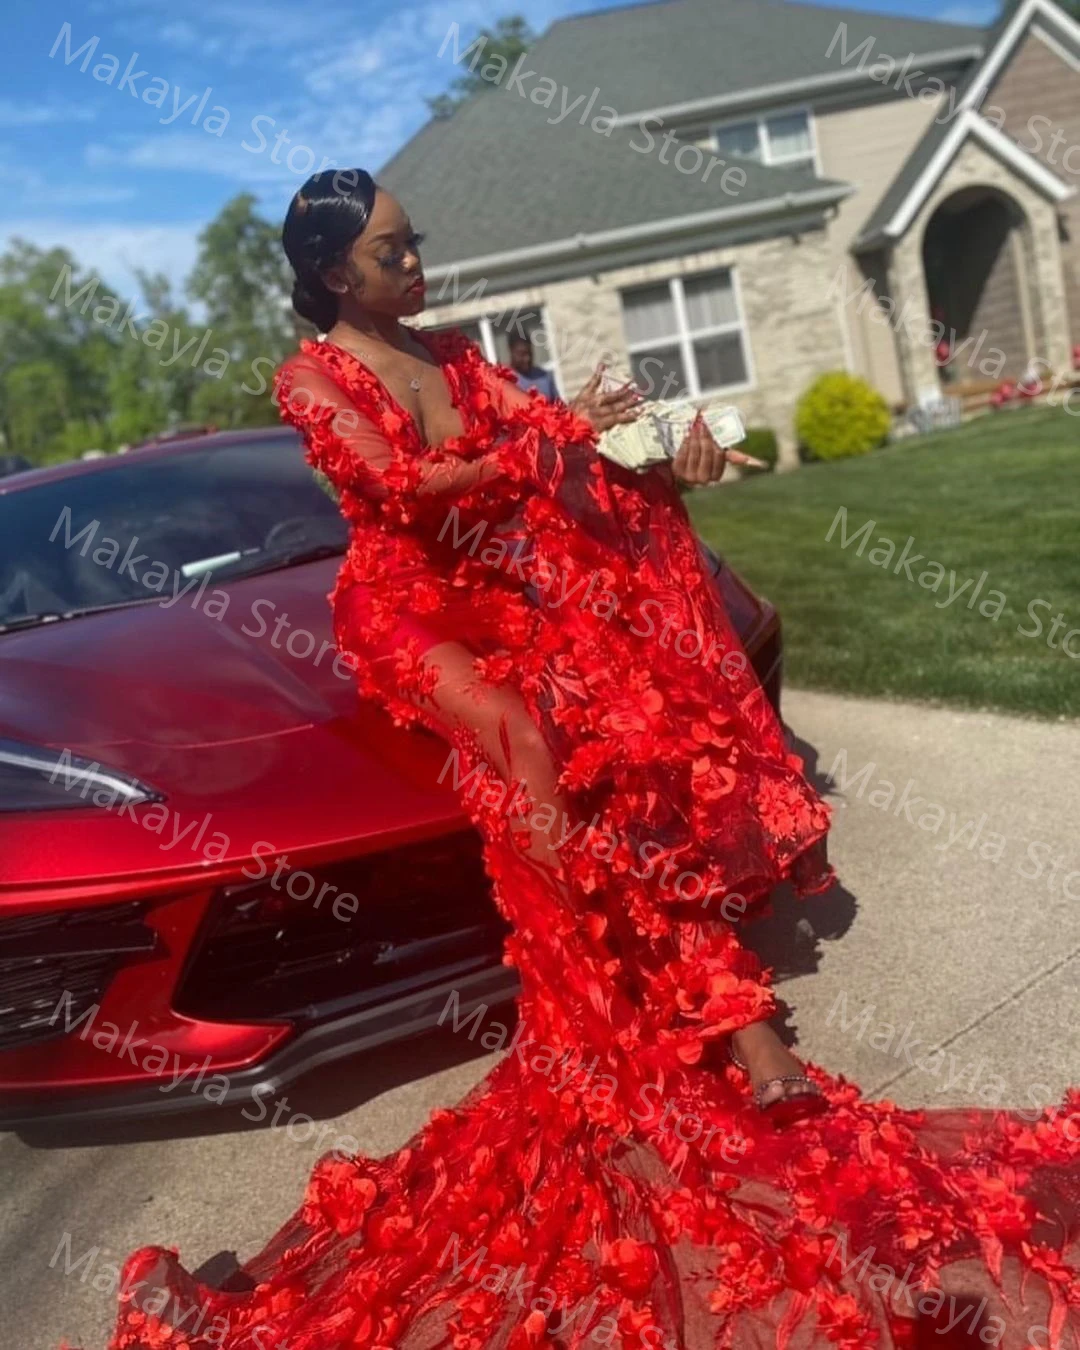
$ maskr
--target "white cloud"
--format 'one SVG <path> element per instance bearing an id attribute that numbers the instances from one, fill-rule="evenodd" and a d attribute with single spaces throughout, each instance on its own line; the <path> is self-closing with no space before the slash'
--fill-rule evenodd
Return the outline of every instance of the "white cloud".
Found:
<path id="1" fill-rule="evenodd" d="M 75 225 L 50 219 L 0 219 L 0 238 L 5 249 L 15 236 L 42 248 L 65 247 L 80 265 L 100 275 L 104 281 L 127 296 L 136 293 L 135 270 L 164 273 L 171 281 L 177 294 L 182 296 L 182 286 L 195 261 L 197 236 L 203 227 L 201 223 L 138 226 L 126 224 Z"/>
<path id="2" fill-rule="evenodd" d="M 84 164 L 94 172 L 134 169 L 146 175 L 144 192 L 151 196 L 155 189 L 154 172 L 212 174 L 233 184 L 236 190 L 280 188 L 285 194 L 297 189 L 309 174 L 320 167 L 378 167 L 427 117 L 420 93 L 412 99 L 378 101 L 371 106 L 339 104 L 325 108 L 309 104 L 288 117 L 276 104 L 254 115 L 260 119 L 254 130 L 251 116 L 233 118 L 221 138 L 201 130 L 165 128 L 145 136 L 110 142 L 92 142 L 84 149 Z"/>
<path id="3" fill-rule="evenodd" d="M 278 163 L 272 161 L 274 131 L 264 124 L 265 146 L 261 154 L 245 150 L 242 143 L 258 147 L 259 139 L 247 127 L 233 139 L 224 139 L 198 130 L 151 135 L 119 144 L 91 143 L 84 152 L 84 161 L 89 169 L 105 171 L 126 168 L 167 173 L 183 173 L 212 174 L 230 180 L 238 187 L 280 182 L 297 177 L 280 158 Z M 153 196 L 155 180 L 147 175 L 143 195 Z M 287 152 L 292 148 L 291 144 L 281 147 Z"/>
<path id="4" fill-rule="evenodd" d="M 0 127 L 13 128 L 22 128 L 41 125 L 91 121 L 98 115 L 95 107 L 59 103 L 41 104 L 4 99 L 0 99 Z"/>

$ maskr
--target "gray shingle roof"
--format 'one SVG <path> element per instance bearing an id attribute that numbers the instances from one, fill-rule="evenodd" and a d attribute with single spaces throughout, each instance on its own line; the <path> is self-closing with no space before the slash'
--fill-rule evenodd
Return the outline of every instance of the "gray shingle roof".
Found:
<path id="1" fill-rule="evenodd" d="M 847 25 L 847 52 L 868 38 L 873 39 L 873 57 L 885 53 L 899 58 L 983 42 L 985 29 L 778 0 L 664 0 L 654 3 L 597 12 L 556 22 L 530 51 L 530 63 L 574 87 L 589 90 L 599 84 L 603 101 L 626 113 L 850 69 L 841 64 L 839 48 L 826 55 L 841 22 Z"/>
<path id="2" fill-rule="evenodd" d="M 377 179 L 404 203 L 415 225 L 426 233 L 425 262 L 433 266 L 558 241 L 577 235 L 668 220 L 673 217 L 770 200 L 811 187 L 842 186 L 811 178 L 805 170 L 773 168 L 740 161 L 747 183 L 735 194 L 722 187 L 724 168 L 715 169 L 707 180 L 681 172 L 672 162 L 661 163 L 658 153 L 639 153 L 633 146 L 646 144 L 640 129 L 616 128 L 607 136 L 572 121 L 549 126 L 542 109 L 505 90 L 496 90 L 454 115 L 454 136 L 444 135 L 426 151 L 398 157 Z M 739 180 L 727 179 L 726 187 L 736 189 Z"/>
<path id="3" fill-rule="evenodd" d="M 426 232 L 425 261 L 435 267 L 508 250 L 546 244 L 582 233 L 645 225 L 680 216 L 767 201 L 815 185 L 842 189 L 843 185 L 810 179 L 806 170 L 740 163 L 748 181 L 734 196 L 720 166 L 703 182 L 704 167 L 692 175 L 659 160 L 661 128 L 651 153 L 635 149 L 646 144 L 641 128 L 624 127 L 602 134 L 593 128 L 597 120 L 664 105 L 843 69 L 837 53 L 825 56 L 840 21 L 848 23 L 848 51 L 865 37 L 874 37 L 874 55 L 893 49 L 898 55 L 944 49 L 981 39 L 983 30 L 769 0 L 667 0 L 559 20 L 532 46 L 522 70 L 535 72 L 512 89 L 507 80 L 471 99 L 446 120 L 430 122 L 377 173 L 378 180 L 402 200 L 418 227 Z M 544 76 L 561 88 L 550 107 L 541 105 Z M 570 102 L 582 95 L 578 108 L 558 122 L 564 89 Z M 584 126 L 578 120 L 594 89 L 600 89 Z M 447 78 L 461 72 L 447 47 Z"/>

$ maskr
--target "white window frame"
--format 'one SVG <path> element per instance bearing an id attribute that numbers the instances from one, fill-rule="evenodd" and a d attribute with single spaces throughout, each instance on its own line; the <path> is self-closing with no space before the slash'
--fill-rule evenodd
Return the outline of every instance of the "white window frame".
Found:
<path id="1" fill-rule="evenodd" d="M 733 266 L 707 269 L 700 272 L 667 278 L 674 306 L 677 332 L 671 336 L 633 343 L 627 342 L 627 351 L 632 356 L 640 352 L 651 353 L 663 348 L 678 347 L 686 377 L 686 397 L 698 399 L 717 394 L 731 394 L 745 392 L 755 387 L 756 379 L 738 269 Z M 729 273 L 737 318 L 726 323 L 690 330 L 684 282 L 707 278 L 724 272 Z M 731 333 L 739 335 L 746 377 L 742 383 L 701 388 L 694 346 L 695 341 Z M 620 296 L 645 289 L 661 282 L 652 282 L 622 288 Z"/>
<path id="2" fill-rule="evenodd" d="M 758 162 L 768 166 L 780 167 L 802 164 L 811 164 L 817 177 L 823 177 L 815 118 L 812 107 L 808 105 L 792 105 L 794 106 L 768 108 L 748 115 L 733 117 L 710 124 L 714 152 L 721 153 L 718 132 L 727 127 L 748 124 L 756 124 L 759 144 L 762 150 L 762 158 Z M 802 155 L 774 157 L 771 152 L 771 142 L 767 129 L 767 122 L 776 118 L 800 113 L 806 115 L 811 149 L 809 156 Z"/>
<path id="3" fill-rule="evenodd" d="M 504 310 L 470 317 L 435 325 L 436 328 L 448 329 L 459 328 L 466 325 L 474 325 L 479 328 L 481 349 L 486 360 L 493 364 L 500 364 L 493 320 L 511 311 Z M 552 359 L 547 363 L 540 363 L 539 368 L 553 375 L 557 389 L 562 389 L 561 373 L 556 348 L 551 339 L 552 331 L 550 326 L 547 306 L 543 304 L 529 306 L 523 305 L 518 308 L 538 314 L 545 334 L 545 347 Z"/>

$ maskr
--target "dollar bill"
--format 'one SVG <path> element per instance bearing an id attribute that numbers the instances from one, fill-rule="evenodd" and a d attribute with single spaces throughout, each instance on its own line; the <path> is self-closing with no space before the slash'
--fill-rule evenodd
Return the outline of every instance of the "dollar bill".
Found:
<path id="1" fill-rule="evenodd" d="M 635 422 L 616 426 L 601 435 L 598 442 L 598 452 L 626 469 L 641 470 L 674 459 L 685 439 L 699 410 L 719 446 L 729 449 L 745 440 L 745 427 L 737 409 L 733 406 L 716 404 L 700 409 L 688 400 L 656 401 L 642 405 L 640 415 Z"/>

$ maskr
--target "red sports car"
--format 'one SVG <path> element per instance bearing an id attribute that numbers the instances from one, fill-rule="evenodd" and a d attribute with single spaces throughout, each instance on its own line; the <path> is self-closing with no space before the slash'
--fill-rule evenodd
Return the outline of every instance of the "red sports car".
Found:
<path id="1" fill-rule="evenodd" d="M 264 1098 L 318 1064 L 433 1026 L 455 989 L 462 1010 L 512 997 L 515 976 L 500 960 L 503 924 L 491 904 L 475 835 L 439 774 L 446 754 L 434 736 L 394 728 L 382 711 L 359 702 L 349 666 L 333 649 L 327 600 L 346 542 L 346 526 L 306 465 L 294 432 L 282 429 L 207 435 L 0 479 L 0 1126 L 30 1126 L 73 1112 L 86 1120 Z M 717 577 L 746 648 L 774 703 L 779 695 L 781 652 L 779 618 L 717 561 Z"/>

